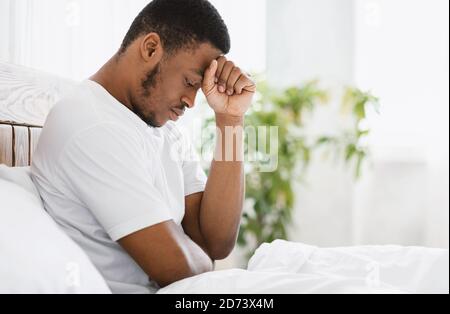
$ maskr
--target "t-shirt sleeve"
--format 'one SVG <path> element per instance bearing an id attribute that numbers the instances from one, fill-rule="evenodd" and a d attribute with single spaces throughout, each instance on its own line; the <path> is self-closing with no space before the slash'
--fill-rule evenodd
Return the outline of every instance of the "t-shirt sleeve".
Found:
<path id="1" fill-rule="evenodd" d="M 138 135 L 118 125 L 105 123 L 86 130 L 70 140 L 61 154 L 58 163 L 58 174 L 72 194 L 77 196 L 78 200 L 88 208 L 114 242 L 126 236 L 143 229 L 172 219 L 170 211 L 160 192 L 155 187 L 152 172 L 152 160 L 146 158 L 143 144 Z"/>
<path id="2" fill-rule="evenodd" d="M 197 193 L 202 192 L 205 190 L 207 179 L 205 172 L 202 167 L 199 156 L 196 151 L 190 140 L 184 135 L 184 156 L 182 162 L 182 166 L 184 178 L 184 186 L 185 196 L 191 195 Z"/>

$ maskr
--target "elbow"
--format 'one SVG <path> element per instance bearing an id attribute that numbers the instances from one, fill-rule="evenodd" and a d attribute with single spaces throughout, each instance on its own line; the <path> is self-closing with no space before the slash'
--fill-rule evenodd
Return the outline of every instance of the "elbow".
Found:
<path id="1" fill-rule="evenodd" d="M 231 251 L 219 251 L 211 253 L 211 258 L 216 261 L 218 261 L 226 259 L 231 253 Z"/>
<path id="2" fill-rule="evenodd" d="M 236 240 L 233 239 L 232 241 L 219 241 L 215 243 L 217 244 L 211 244 L 208 251 L 211 258 L 211 259 L 216 260 L 223 260 L 227 258 L 232 252 L 235 248 Z"/>
<path id="3" fill-rule="evenodd" d="M 165 263 L 164 268 L 151 278 L 162 288 L 163 288 L 181 280 L 196 276 L 208 272 L 213 271 L 213 261 L 208 257 L 206 253 L 200 254 L 190 254 L 190 252 L 186 252 L 180 251 L 174 259 L 172 263 Z"/>
<path id="4" fill-rule="evenodd" d="M 196 261 L 196 263 L 189 262 L 186 260 L 183 261 L 179 261 L 177 267 L 167 271 L 164 275 L 157 278 L 153 278 L 161 288 L 166 287 L 176 282 L 189 278 L 194 277 L 201 274 L 209 272 L 213 270 L 213 261 Z"/>

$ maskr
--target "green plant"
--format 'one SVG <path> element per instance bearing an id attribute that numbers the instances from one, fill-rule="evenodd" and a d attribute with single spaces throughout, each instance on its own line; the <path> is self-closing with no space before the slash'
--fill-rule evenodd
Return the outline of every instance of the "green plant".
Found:
<path id="1" fill-rule="evenodd" d="M 366 117 L 369 105 L 378 108 L 378 99 L 355 88 L 346 88 L 342 101 L 342 111 L 351 121 L 351 127 L 334 136 L 325 135 L 317 136 L 308 135 L 305 131 L 306 125 L 316 108 L 329 102 L 329 93 L 320 87 L 317 81 L 308 82 L 300 87 L 291 87 L 282 91 L 278 91 L 269 87 L 265 81 L 258 82 L 258 94 L 254 105 L 246 118 L 246 126 L 254 127 L 263 126 L 278 126 L 278 166 L 274 172 L 262 172 L 256 163 L 246 163 L 246 209 L 244 213 L 238 240 L 238 244 L 247 249 L 250 256 L 257 247 L 263 243 L 279 239 L 288 239 L 287 228 L 291 222 L 295 199 L 295 195 L 292 184 L 296 180 L 303 181 L 305 172 L 316 150 L 325 149 L 346 161 L 348 165 L 355 163 L 355 176 L 360 177 L 363 161 L 368 157 L 368 148 L 362 144 L 369 133 L 369 129 L 363 127 L 363 122 Z M 212 147 L 214 140 L 214 119 L 208 119 L 204 125 L 204 138 L 202 150 Z M 248 140 L 245 152 L 258 150 L 254 143 Z M 261 160 L 267 156 L 260 155 Z M 266 145 L 271 146 L 269 141 Z"/>
<path id="2" fill-rule="evenodd" d="M 326 149 L 330 150 L 336 155 L 342 154 L 346 163 L 350 166 L 354 163 L 355 178 L 358 179 L 361 177 L 361 173 L 364 160 L 369 156 L 369 148 L 367 144 L 367 139 L 370 134 L 370 128 L 365 124 L 368 110 L 372 110 L 378 113 L 380 108 L 379 99 L 368 92 L 364 92 L 357 88 L 353 87 L 346 87 L 342 98 L 341 107 L 342 113 L 351 120 L 350 127 L 342 132 L 339 136 L 323 136 L 319 138 L 317 142 L 318 146 L 322 146 L 327 145 Z"/>

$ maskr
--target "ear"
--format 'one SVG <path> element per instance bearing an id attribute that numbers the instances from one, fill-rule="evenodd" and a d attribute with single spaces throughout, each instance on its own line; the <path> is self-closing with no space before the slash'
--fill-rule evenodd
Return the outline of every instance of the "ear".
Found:
<path id="1" fill-rule="evenodd" d="M 144 62 L 148 62 L 156 64 L 162 59 L 163 53 L 163 48 L 161 42 L 160 36 L 156 33 L 148 33 L 141 41 L 140 48 L 140 52 L 142 59 L 143 57 Z"/>

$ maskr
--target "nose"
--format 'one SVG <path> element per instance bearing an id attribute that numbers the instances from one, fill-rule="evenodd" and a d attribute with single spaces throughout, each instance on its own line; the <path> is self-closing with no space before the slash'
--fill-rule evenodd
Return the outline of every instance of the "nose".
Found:
<path id="1" fill-rule="evenodd" d="M 181 98 L 181 102 L 184 104 L 190 109 L 194 108 L 195 104 L 196 93 L 188 96 L 184 96 Z"/>

